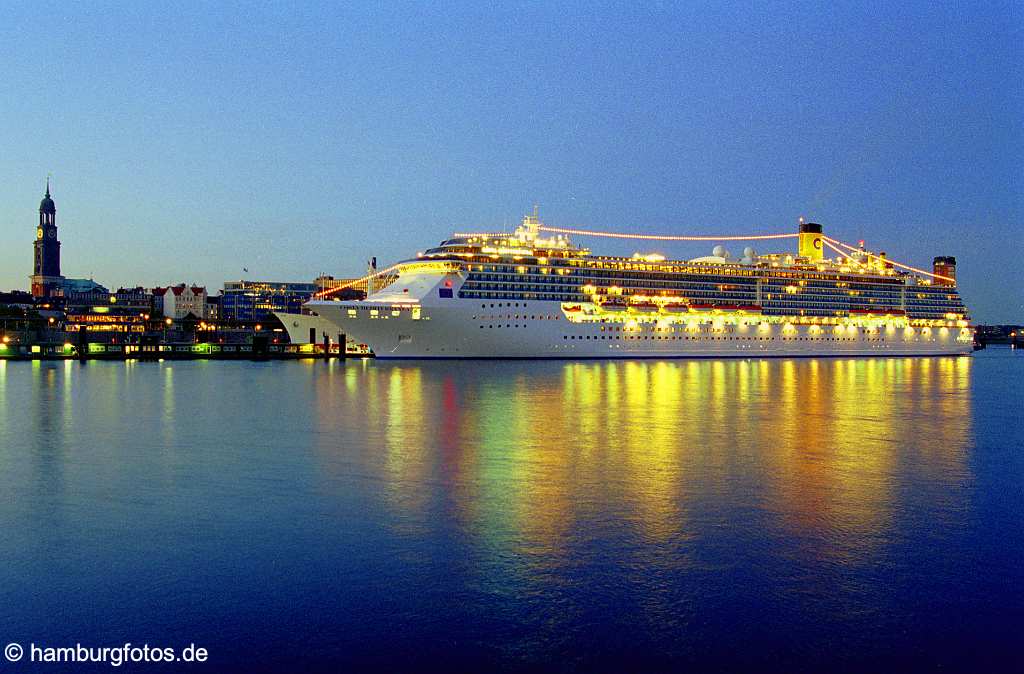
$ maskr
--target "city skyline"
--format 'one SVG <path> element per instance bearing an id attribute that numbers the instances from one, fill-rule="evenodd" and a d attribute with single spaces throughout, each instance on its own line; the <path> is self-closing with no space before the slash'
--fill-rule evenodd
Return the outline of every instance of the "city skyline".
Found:
<path id="1" fill-rule="evenodd" d="M 64 9 L 47 24 L 58 40 L 39 42 L 32 9 L 5 7 L 0 32 L 11 53 L 5 98 L 12 102 L 0 131 L 7 157 L 0 165 L 0 213 L 6 244 L 0 252 L 0 289 L 28 289 L 38 203 L 51 172 L 66 277 L 92 277 L 109 287 L 195 282 L 214 289 L 239 278 L 293 281 L 360 274 L 370 255 L 387 262 L 412 256 L 459 228 L 512 226 L 536 201 L 549 224 L 672 234 L 794 231 L 800 215 L 823 223 L 833 237 L 866 242 L 899 260 L 927 268 L 935 255 L 956 255 L 962 293 L 977 322 L 1017 322 L 1024 311 L 1024 277 L 1017 256 L 1023 202 L 1015 162 L 1023 147 L 1021 123 L 1020 47 L 1012 37 L 1022 24 L 1019 7 L 992 5 L 964 9 L 905 6 L 876 17 L 856 7 L 741 12 L 717 6 L 691 14 L 687 9 L 523 8 L 484 13 L 469 6 L 437 10 L 336 8 L 247 12 L 244 26 L 228 5 L 183 19 L 159 8 Z M 657 250 L 678 257 L 706 254 L 709 245 L 652 246 L 581 239 L 582 244 L 616 253 Z"/>

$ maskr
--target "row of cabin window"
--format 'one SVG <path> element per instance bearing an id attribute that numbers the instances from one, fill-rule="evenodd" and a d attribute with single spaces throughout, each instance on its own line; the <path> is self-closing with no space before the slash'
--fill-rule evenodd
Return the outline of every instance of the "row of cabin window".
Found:
<path id="1" fill-rule="evenodd" d="M 561 317 L 557 315 L 531 315 L 528 317 L 524 313 L 520 318 L 520 314 L 509 314 L 504 316 L 498 315 L 497 316 L 493 315 L 488 316 L 480 315 L 481 316 L 473 315 L 472 320 L 501 320 L 502 318 L 519 320 L 521 317 L 524 321 L 528 318 L 531 320 L 560 320 Z"/>

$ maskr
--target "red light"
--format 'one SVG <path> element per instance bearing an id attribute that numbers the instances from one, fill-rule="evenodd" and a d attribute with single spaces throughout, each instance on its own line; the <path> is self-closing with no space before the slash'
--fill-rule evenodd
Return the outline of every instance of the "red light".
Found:
<path id="1" fill-rule="evenodd" d="M 859 240 L 859 247 L 863 248 L 865 245 L 865 241 L 863 240 Z"/>
<path id="2" fill-rule="evenodd" d="M 446 288 L 452 288 L 452 284 L 453 285 L 451 280 L 446 280 L 444 284 Z"/>

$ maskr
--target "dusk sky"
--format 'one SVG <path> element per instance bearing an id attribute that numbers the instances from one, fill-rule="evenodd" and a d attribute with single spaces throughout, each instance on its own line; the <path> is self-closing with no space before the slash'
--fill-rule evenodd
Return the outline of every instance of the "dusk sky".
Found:
<path id="1" fill-rule="evenodd" d="M 28 289 L 38 205 L 50 173 L 66 277 L 92 277 L 109 287 L 197 282 L 218 290 L 226 279 L 310 280 L 319 273 L 359 276 L 371 254 L 385 263 L 414 255 L 457 230 L 513 226 L 536 201 L 547 224 L 663 234 L 731 234 L 794 231 L 799 215 L 823 223 L 830 236 L 884 250 L 896 260 L 929 268 L 934 255 L 956 255 L 962 294 L 979 322 L 1024 322 L 1024 11 L 1022 3 L 818 3 L 757 6 L 720 3 L 520 4 L 484 9 L 484 3 L 231 5 L 3 3 L 0 13 L 0 289 Z M 708 253 L 710 245 L 644 245 L 588 239 L 579 242 L 614 254 L 656 250 L 678 258 Z M 759 245 L 762 253 L 791 244 Z"/>

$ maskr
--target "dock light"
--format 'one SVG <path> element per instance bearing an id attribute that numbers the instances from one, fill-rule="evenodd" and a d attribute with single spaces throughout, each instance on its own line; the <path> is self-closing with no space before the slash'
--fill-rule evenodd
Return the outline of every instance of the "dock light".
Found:
<path id="1" fill-rule="evenodd" d="M 50 317 L 48 320 L 49 323 L 52 324 L 56 321 L 55 320 L 53 317 Z"/>
<path id="2" fill-rule="evenodd" d="M 256 324 L 255 326 L 255 330 L 258 331 L 260 331 L 262 327 L 261 324 Z"/>
<path id="3" fill-rule="evenodd" d="M 10 341 L 10 337 L 6 335 L 4 335 L 1 341 L 4 343 L 2 344 L 8 344 Z"/>
<path id="4" fill-rule="evenodd" d="M 165 324 L 168 326 L 172 325 L 173 321 L 171 318 L 166 318 L 165 320 Z"/>

